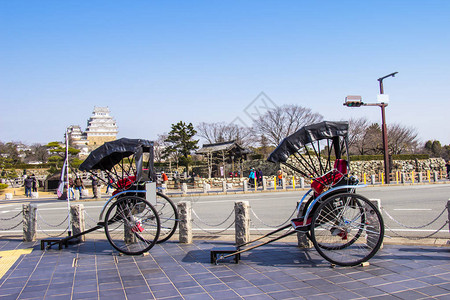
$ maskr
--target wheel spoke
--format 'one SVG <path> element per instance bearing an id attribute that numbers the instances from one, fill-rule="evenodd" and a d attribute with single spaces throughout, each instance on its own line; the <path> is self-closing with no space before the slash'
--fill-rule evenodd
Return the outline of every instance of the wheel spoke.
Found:
<path id="1" fill-rule="evenodd" d="M 144 199 L 134 196 L 126 196 L 119 199 L 111 205 L 106 214 L 105 227 L 105 232 L 109 241 L 114 248 L 123 253 L 133 255 L 140 254 L 149 250 L 156 243 L 160 229 L 160 224 L 158 216 L 155 209 Z"/>
<path id="2" fill-rule="evenodd" d="M 326 259 L 333 263 L 346 266 L 356 265 L 371 258 L 379 250 L 384 234 L 384 227 L 381 215 L 374 205 L 366 198 L 360 195 L 347 193 L 332 196 L 324 200 L 317 209 L 314 214 L 311 229 L 311 238 L 317 251 Z"/>

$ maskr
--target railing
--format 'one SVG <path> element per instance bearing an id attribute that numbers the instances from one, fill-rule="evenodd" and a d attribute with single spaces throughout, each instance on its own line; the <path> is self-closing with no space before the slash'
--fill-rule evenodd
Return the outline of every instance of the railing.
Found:
<path id="1" fill-rule="evenodd" d="M 181 235 L 189 233 L 192 238 L 192 231 L 201 232 L 215 235 L 228 233 L 242 236 L 243 232 L 248 234 L 264 235 L 263 231 L 270 230 L 287 225 L 297 212 L 293 208 L 291 216 L 275 221 L 270 218 L 264 219 L 256 213 L 246 201 L 236 201 L 231 209 L 222 212 L 223 218 L 217 218 L 212 222 L 195 211 L 195 202 L 189 201 L 180 201 L 178 205 L 180 222 L 190 223 L 190 226 L 180 226 L 180 241 L 190 241 L 181 237 Z M 16 229 L 23 224 L 23 241 L 34 241 L 37 235 L 55 237 L 64 235 L 69 230 L 75 231 L 75 228 L 85 228 L 85 220 L 92 227 L 96 226 L 97 220 L 86 212 L 82 204 L 71 205 L 71 211 L 58 216 L 57 220 L 46 220 L 39 212 L 36 204 L 23 205 L 22 211 L 11 211 L 8 215 L 4 214 L 0 220 L 4 226 L 0 226 L 0 234 L 18 233 Z M 394 216 L 393 212 L 389 211 L 382 205 L 380 200 L 371 200 L 379 203 L 380 210 L 385 220 L 386 238 L 397 237 L 414 240 L 432 238 L 436 238 L 439 233 L 444 233 L 448 237 L 450 218 L 450 201 L 447 202 L 441 211 L 422 224 L 415 223 L 416 215 L 410 218 L 411 222 L 401 222 Z M 70 216 L 73 228 L 69 228 L 67 220 Z M 405 231 L 414 231 L 413 235 L 404 235 Z M 180 205 L 185 205 L 184 209 L 180 209 Z M 405 230 L 397 227 L 407 228 Z"/>

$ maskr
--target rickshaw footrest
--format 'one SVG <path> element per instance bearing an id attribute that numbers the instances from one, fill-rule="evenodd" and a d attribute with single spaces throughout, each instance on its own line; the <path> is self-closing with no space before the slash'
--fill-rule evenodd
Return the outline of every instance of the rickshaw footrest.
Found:
<path id="1" fill-rule="evenodd" d="M 304 218 L 296 218 L 291 220 L 291 223 L 294 229 L 294 230 L 299 231 L 309 231 L 311 226 L 311 221 L 312 220 L 308 219 L 306 224 L 304 226 Z"/>
<path id="2" fill-rule="evenodd" d="M 216 247 L 218 248 L 214 248 L 210 251 L 211 259 L 211 263 L 216 263 L 221 254 L 233 254 L 233 253 L 238 251 L 239 250 L 235 247 Z M 236 253 L 235 255 L 234 253 L 234 259 L 235 263 L 239 263 L 240 257 L 240 253 Z"/>
<path id="3" fill-rule="evenodd" d="M 41 250 L 44 250 L 46 243 L 49 248 L 53 245 L 58 245 L 58 249 L 61 250 L 64 244 L 65 248 L 69 247 L 68 246 L 68 240 L 67 238 L 59 237 L 53 237 L 51 238 L 46 238 L 41 240 Z"/>

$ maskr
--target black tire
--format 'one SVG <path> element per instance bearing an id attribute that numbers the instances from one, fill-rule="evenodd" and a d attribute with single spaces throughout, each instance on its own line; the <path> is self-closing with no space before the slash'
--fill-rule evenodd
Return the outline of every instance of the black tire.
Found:
<path id="1" fill-rule="evenodd" d="M 381 246 L 384 235 L 384 225 L 382 217 L 378 209 L 366 198 L 361 195 L 352 193 L 343 193 L 329 197 L 319 205 L 313 216 L 311 226 L 311 239 L 315 248 L 323 258 L 334 264 L 344 266 L 354 266 L 366 261 L 373 257 L 377 252 Z"/>
<path id="2" fill-rule="evenodd" d="M 167 196 L 157 192 L 156 203 L 154 206 L 158 214 L 160 222 L 160 232 L 159 237 L 157 243 L 161 243 L 167 241 L 172 237 L 176 230 L 178 225 L 179 219 L 178 213 L 177 209 L 175 205 Z"/>
<path id="3" fill-rule="evenodd" d="M 110 206 L 105 216 L 105 233 L 108 240 L 115 249 L 127 255 L 138 255 L 148 251 L 154 246 L 158 239 L 160 231 L 160 222 L 158 214 L 155 208 L 148 202 L 142 198 L 134 196 L 124 196 L 119 199 Z"/>

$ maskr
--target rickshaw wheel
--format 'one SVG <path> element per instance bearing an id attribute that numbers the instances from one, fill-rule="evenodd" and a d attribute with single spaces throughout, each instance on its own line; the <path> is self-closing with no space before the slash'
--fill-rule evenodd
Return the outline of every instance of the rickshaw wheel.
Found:
<path id="1" fill-rule="evenodd" d="M 322 257 L 334 264 L 344 266 L 354 266 L 366 261 L 375 255 L 381 246 L 384 235 L 384 225 L 383 220 L 379 211 L 369 200 L 361 195 L 352 193 L 344 193 L 331 196 L 321 203 L 313 215 L 311 226 L 311 239 L 316 249 Z"/>
<path id="2" fill-rule="evenodd" d="M 105 232 L 108 240 L 115 249 L 127 255 L 138 255 L 148 251 L 154 246 L 158 239 L 160 231 L 160 222 L 158 214 L 155 208 L 148 202 L 142 198 L 134 196 L 124 196 L 119 199 L 110 206 L 105 216 Z"/>
<path id="3" fill-rule="evenodd" d="M 174 203 L 166 196 L 158 192 L 156 199 L 156 205 L 154 205 L 159 217 L 160 223 L 160 232 L 159 237 L 157 243 L 161 243 L 166 241 L 170 239 L 177 229 L 179 218 L 177 209 Z"/>

